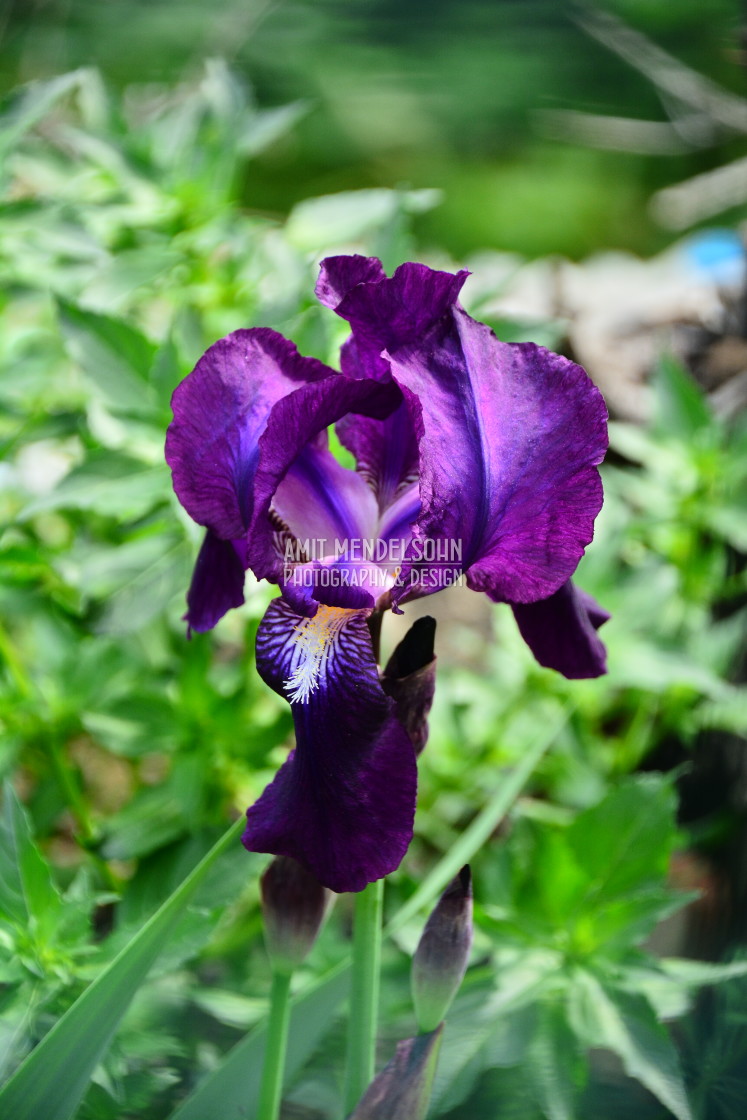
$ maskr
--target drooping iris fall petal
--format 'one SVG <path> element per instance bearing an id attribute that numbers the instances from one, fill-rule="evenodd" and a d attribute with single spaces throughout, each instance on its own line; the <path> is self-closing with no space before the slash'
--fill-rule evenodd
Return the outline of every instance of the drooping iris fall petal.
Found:
<path id="1" fill-rule="evenodd" d="M 412 836 L 416 791 L 415 753 L 408 734 L 396 718 L 394 702 L 385 695 L 380 683 L 366 619 L 369 612 L 321 605 L 312 619 L 297 614 L 280 598 L 270 605 L 257 634 L 257 667 L 264 680 L 291 703 L 296 733 L 296 747 L 257 802 L 247 811 L 247 828 L 242 841 L 248 849 L 290 856 L 305 864 L 323 884 L 338 892 L 361 890 L 366 884 L 388 874 L 399 865 Z"/>
<path id="2" fill-rule="evenodd" d="M 513 610 L 520 632 L 541 666 L 557 670 L 570 679 L 578 679 L 598 677 L 606 672 L 606 648 L 596 632 L 610 617 L 592 597 L 577 587 L 570 580 L 549 598 L 532 603 L 514 605 Z"/>
<path id="3" fill-rule="evenodd" d="M 185 617 L 190 630 L 202 632 L 212 629 L 229 609 L 241 606 L 245 600 L 243 591 L 246 566 L 244 558 L 245 548 L 243 540 L 235 542 L 219 538 L 212 530 L 208 529 L 197 559 L 187 596 L 188 610 Z"/>

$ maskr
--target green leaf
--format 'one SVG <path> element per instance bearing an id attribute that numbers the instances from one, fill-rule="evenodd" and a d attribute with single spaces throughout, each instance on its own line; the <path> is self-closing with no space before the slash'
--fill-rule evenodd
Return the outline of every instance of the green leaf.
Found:
<path id="1" fill-rule="evenodd" d="M 193 556 L 193 550 L 187 541 L 172 541 L 162 542 L 168 545 L 165 551 L 151 563 L 118 589 L 110 598 L 96 626 L 98 633 L 124 633 L 138 630 L 159 613 L 178 595 L 183 596 L 188 585 Z"/>
<path id="2" fill-rule="evenodd" d="M 676 958 L 666 958 L 658 961 L 659 967 L 666 976 L 686 988 L 694 988 L 723 983 L 729 980 L 747 976 L 747 961 L 741 960 L 719 963 Z"/>
<path id="3" fill-rule="evenodd" d="M 439 1114 L 453 1109 L 465 1099 L 482 1070 L 492 1065 L 511 1065 L 523 1060 L 534 1025 L 534 1015 L 531 1006 L 553 981 L 558 971 L 560 957 L 551 951 L 507 951 L 499 955 L 496 964 L 499 981 L 497 989 L 486 991 L 485 987 L 468 988 L 457 998 L 448 1018 L 446 1041 L 433 1091 L 434 1113 Z"/>
<path id="4" fill-rule="evenodd" d="M 489 838 L 511 807 L 541 759 L 553 743 L 568 720 L 569 710 L 557 705 L 546 707 L 543 712 L 545 722 L 532 747 L 526 751 L 515 767 L 496 784 L 496 791 L 487 803 L 400 909 L 384 930 L 388 935 L 396 932 L 443 890 L 446 886 Z"/>
<path id="5" fill-rule="evenodd" d="M 224 835 L 171 896 L 133 938 L 118 956 L 93 982 L 39 1044 L 0 1092 L 0 1113 L 18 1120 L 69 1120 L 81 1102 L 94 1069 L 105 1053 L 132 999 L 186 911 L 197 890 L 223 852 L 238 839 L 244 823 L 239 819 Z"/>
<path id="6" fill-rule="evenodd" d="M 183 261 L 182 255 L 172 249 L 167 241 L 122 251 L 111 257 L 107 257 L 95 270 L 89 282 L 80 294 L 80 299 L 90 308 L 98 312 L 118 312 L 136 292 L 140 301 L 147 293 L 147 287 L 164 274 Z"/>
<path id="7" fill-rule="evenodd" d="M 90 454 L 86 460 L 67 474 L 55 489 L 30 502 L 21 512 L 21 519 L 25 520 L 41 512 L 54 509 L 72 509 L 85 510 L 120 519 L 135 519 L 149 512 L 155 505 L 169 497 L 170 491 L 169 473 L 165 465 L 151 466 L 121 453 L 110 451 L 97 451 Z"/>
<path id="8" fill-rule="evenodd" d="M 574 974 L 569 1000 L 569 1020 L 580 1042 L 590 1048 L 607 1048 L 619 1056 L 628 1075 L 641 1083 L 680 1120 L 692 1120 L 677 1052 L 666 1030 L 659 1022 L 651 1006 L 644 997 L 606 986 L 589 972 L 580 970 Z"/>
<path id="9" fill-rule="evenodd" d="M 70 355 L 101 394 L 106 404 L 112 409 L 138 415 L 151 415 L 157 411 L 154 391 L 147 378 L 152 365 L 156 348 L 145 336 L 121 320 L 86 310 L 59 299 L 59 313 L 61 329 Z"/>
<path id="10" fill-rule="evenodd" d="M 399 212 L 417 213 L 430 209 L 440 201 L 440 192 L 434 190 L 394 191 L 382 187 L 362 190 L 342 192 L 302 201 L 293 208 L 286 226 L 286 236 L 290 243 L 303 250 L 318 250 L 323 247 L 357 240 L 389 225 Z"/>
<path id="11" fill-rule="evenodd" d="M 235 1046 L 226 1058 L 173 1113 L 169 1120 L 256 1120 L 265 1046 L 266 1024 L 262 1024 Z M 349 963 L 338 966 L 293 1001 L 285 1068 L 286 1083 L 300 1070 L 332 1023 L 349 989 Z"/>
<path id="12" fill-rule="evenodd" d="M 150 379 L 154 387 L 159 402 L 164 409 L 168 409 L 173 391 L 182 378 L 184 372 L 180 366 L 178 350 L 173 337 L 169 337 L 158 349 L 155 354 L 152 368 L 150 372 Z"/>
<path id="13" fill-rule="evenodd" d="M 3 787 L 3 803 L 0 818 L 0 920 L 10 923 L 19 930 L 35 936 L 40 932 L 53 930 L 62 906 L 62 901 L 53 884 L 49 868 L 34 843 L 27 816 L 12 786 L 7 781 Z"/>
<path id="14" fill-rule="evenodd" d="M 530 1078 L 537 1099 L 547 1120 L 575 1120 L 576 1074 L 579 1064 L 579 1047 L 575 1036 L 568 1025 L 565 1008 L 557 1002 L 545 1002 L 540 1005 L 537 1027 L 528 1049 L 524 1066 Z"/>
<path id="15" fill-rule="evenodd" d="M 565 836 L 579 864 L 591 878 L 584 903 L 600 905 L 638 888 L 660 884 L 666 872 L 669 856 L 676 839 L 675 818 L 675 795 L 670 781 L 661 776 L 645 775 L 630 778 L 613 790 L 594 807 L 580 814 L 569 828 Z"/>
<path id="16" fill-rule="evenodd" d="M 34 81 L 11 93 L 0 107 L 0 167 L 4 162 L 5 158 L 25 133 L 40 121 L 61 98 L 80 85 L 84 71 L 78 70 L 59 76 L 47 81 Z"/>
<path id="17" fill-rule="evenodd" d="M 239 153 L 251 156 L 257 155 L 289 132 L 292 127 L 308 113 L 309 105 L 304 101 L 295 101 L 288 104 L 254 112 L 236 138 L 236 148 Z"/>
<path id="18" fill-rule="evenodd" d="M 686 442 L 697 433 L 712 426 L 714 422 L 705 397 L 692 377 L 675 358 L 669 355 L 663 355 L 654 370 L 653 384 L 654 390 L 654 428 L 663 435 L 674 435 Z"/>

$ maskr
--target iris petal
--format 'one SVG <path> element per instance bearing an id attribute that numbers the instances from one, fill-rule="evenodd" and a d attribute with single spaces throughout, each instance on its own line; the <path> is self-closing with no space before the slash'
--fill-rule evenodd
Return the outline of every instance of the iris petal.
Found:
<path id="1" fill-rule="evenodd" d="M 397 268 L 392 278 L 374 282 L 361 283 L 349 290 L 334 310 L 350 323 L 356 339 L 377 347 L 378 351 L 395 349 L 423 338 L 443 317 L 449 314 L 469 273 L 465 269 L 455 274 L 434 270 L 420 264 L 406 263 Z"/>
<path id="2" fill-rule="evenodd" d="M 292 343 L 270 329 L 237 330 L 208 349 L 189 376 L 176 389 L 171 400 L 175 418 L 167 431 L 166 458 L 172 469 L 174 488 L 181 503 L 195 521 L 213 530 L 216 535 L 226 540 L 242 538 L 250 523 L 252 508 L 252 485 L 259 461 L 259 441 L 274 405 L 292 391 L 331 376 L 340 377 L 316 359 L 302 357 Z"/>
<path id="3" fill-rule="evenodd" d="M 593 533 L 593 522 L 603 500 L 597 466 L 606 451 L 606 410 L 602 397 L 579 366 L 536 345 L 500 343 L 489 328 L 472 320 L 455 302 L 467 273 L 448 274 L 411 264 L 401 266 L 390 279 L 359 282 L 350 288 L 335 310 L 351 323 L 357 352 L 376 351 L 389 362 L 392 377 L 401 386 L 419 445 L 421 512 L 414 529 L 415 545 L 428 539 L 449 541 L 462 550 L 462 565 L 473 588 L 486 591 L 495 599 L 522 603 L 549 597 L 569 579 Z M 404 568 L 402 586 L 393 596 L 395 603 L 410 594 L 411 569 Z"/>
<path id="4" fill-rule="evenodd" d="M 336 424 L 336 431 L 341 442 L 356 458 L 357 469 L 366 480 L 376 496 L 382 513 L 417 479 L 419 462 L 418 443 L 409 410 L 404 402 L 384 421 L 358 415 L 347 415 Z"/>
<path id="5" fill-rule="evenodd" d="M 246 566 L 242 559 L 245 549 L 243 540 L 235 542 L 223 540 L 208 529 L 197 559 L 187 597 L 188 610 L 185 616 L 189 629 L 202 632 L 212 629 L 229 609 L 241 606 L 244 601 L 243 589 Z"/>
<path id="6" fill-rule="evenodd" d="M 349 290 L 361 283 L 385 279 L 385 274 L 381 262 L 376 258 L 367 258 L 360 255 L 342 255 L 326 258 L 321 264 L 319 277 L 315 289 L 315 295 L 323 305 L 335 310 Z"/>
<path id="7" fill-rule="evenodd" d="M 323 884 L 336 891 L 356 891 L 398 867 L 412 836 L 416 789 L 415 754 L 408 735 L 395 716 L 394 703 L 384 694 L 379 679 L 364 611 L 321 606 L 312 620 L 297 614 L 280 598 L 269 606 L 257 635 L 257 667 L 267 684 L 291 701 L 296 733 L 296 747 L 257 802 L 247 811 L 247 828 L 242 841 L 249 850 L 292 856 L 310 869 Z"/>
<path id="8" fill-rule="evenodd" d="M 315 556 L 335 555 L 335 542 L 350 539 L 365 539 L 374 535 L 377 521 L 376 501 L 371 489 L 359 474 L 340 465 L 329 452 L 326 431 L 305 447 L 294 461 L 272 498 L 272 507 L 298 540 L 313 540 L 317 542 Z"/>
<path id="9" fill-rule="evenodd" d="M 545 667 L 554 669 L 571 679 L 595 678 L 606 673 L 606 650 L 596 631 L 611 617 L 592 597 L 569 581 L 549 598 L 530 604 L 518 604 L 513 607 L 519 630 L 538 662 Z"/>
<path id="10" fill-rule="evenodd" d="M 297 459 L 320 432 L 349 412 L 357 412 L 383 419 L 401 403 L 401 392 L 392 382 L 384 383 L 371 380 L 353 380 L 337 375 L 293 391 L 274 405 L 259 443 L 259 461 L 253 485 L 254 512 L 248 535 L 248 562 L 257 577 L 277 582 L 282 566 L 275 537 L 275 531 L 268 516 L 276 492 Z M 330 472 L 328 479 L 330 494 L 339 490 L 332 478 L 339 469 L 329 455 L 328 465 Z M 318 458 L 315 465 L 324 467 Z"/>
<path id="11" fill-rule="evenodd" d="M 420 443 L 422 512 L 415 530 L 419 537 L 461 542 L 462 562 L 471 588 L 487 591 L 494 600 L 526 602 L 549 596 L 571 576 L 593 535 L 593 523 L 602 503 L 602 485 L 596 467 L 606 451 L 606 409 L 601 395 L 578 365 L 533 344 L 501 344 L 491 330 L 457 309 L 425 339 L 400 348 L 389 355 L 393 375 L 403 388 L 422 433 Z"/>

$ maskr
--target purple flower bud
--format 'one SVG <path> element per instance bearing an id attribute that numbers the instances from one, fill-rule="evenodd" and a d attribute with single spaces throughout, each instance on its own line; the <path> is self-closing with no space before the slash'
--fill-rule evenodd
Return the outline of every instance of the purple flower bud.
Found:
<path id="1" fill-rule="evenodd" d="M 384 692 L 394 700 L 397 718 L 407 731 L 416 753 L 420 754 L 426 743 L 428 735 L 428 716 L 433 700 L 435 685 L 436 659 L 434 654 L 435 620 L 428 615 L 416 620 L 394 651 L 385 668 L 381 682 Z"/>
<path id="2" fill-rule="evenodd" d="M 416 1017 L 421 1032 L 432 1031 L 443 1019 L 460 985 L 467 967 L 472 941 L 472 890 L 470 869 L 467 864 L 447 887 L 429 918 L 413 959 L 411 978 Z"/>
<path id="3" fill-rule="evenodd" d="M 354 1111 L 348 1120 L 424 1120 L 427 1113 L 440 1047 L 443 1028 L 440 1024 L 436 1030 L 398 1043 L 394 1057 L 374 1079 Z"/>
<path id="4" fill-rule="evenodd" d="M 285 856 L 276 856 L 261 877 L 261 892 L 266 944 L 275 972 L 291 972 L 302 963 L 314 944 L 334 897 L 332 892 L 320 884 L 313 874 L 292 858 Z"/>

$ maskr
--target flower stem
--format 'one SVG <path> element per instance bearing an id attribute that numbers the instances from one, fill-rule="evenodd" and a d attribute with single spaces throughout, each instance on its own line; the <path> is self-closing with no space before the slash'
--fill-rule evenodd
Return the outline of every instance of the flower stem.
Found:
<path id="1" fill-rule="evenodd" d="M 345 1093 L 345 1114 L 353 1110 L 373 1078 L 375 1070 L 375 1053 L 379 997 L 384 879 L 368 884 L 355 900 L 351 994 Z"/>
<path id="2" fill-rule="evenodd" d="M 273 971 L 269 1018 L 259 1104 L 259 1120 L 277 1120 L 280 1110 L 290 1014 L 289 996 L 292 972 Z"/>

